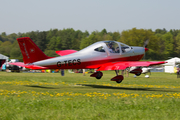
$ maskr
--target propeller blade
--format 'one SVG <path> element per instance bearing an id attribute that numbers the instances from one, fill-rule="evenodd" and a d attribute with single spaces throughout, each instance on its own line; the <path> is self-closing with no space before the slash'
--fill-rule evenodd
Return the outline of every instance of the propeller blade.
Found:
<path id="1" fill-rule="evenodd" d="M 145 52 L 149 51 L 148 50 L 147 45 L 148 47 L 149 39 L 148 39 L 144 41 L 144 46 L 143 47 L 145 48 Z M 144 52 L 144 56 L 143 58 L 145 61 L 145 56 L 146 56 Z"/>
<path id="2" fill-rule="evenodd" d="M 149 39 L 147 39 L 146 41 L 145 39 L 144 46 L 146 48 L 147 48 L 149 41 Z"/>

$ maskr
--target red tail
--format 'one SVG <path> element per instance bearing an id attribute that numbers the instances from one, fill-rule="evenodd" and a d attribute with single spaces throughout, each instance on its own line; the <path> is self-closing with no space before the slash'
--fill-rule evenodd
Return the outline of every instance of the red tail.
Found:
<path id="1" fill-rule="evenodd" d="M 19 44 L 21 51 L 21 52 L 23 56 L 23 60 L 25 64 L 30 63 L 31 63 L 42 60 L 48 59 L 49 57 L 45 55 L 33 41 L 28 37 L 24 37 L 22 38 L 18 38 L 17 40 Z"/>

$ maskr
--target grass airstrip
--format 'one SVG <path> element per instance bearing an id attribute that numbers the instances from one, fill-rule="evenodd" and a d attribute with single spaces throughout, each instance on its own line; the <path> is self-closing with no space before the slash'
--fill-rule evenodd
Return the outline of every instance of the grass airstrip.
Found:
<path id="1" fill-rule="evenodd" d="M 179 120 L 180 118 L 180 78 L 177 78 L 176 74 L 160 73 L 151 73 L 150 78 L 145 78 L 143 74 L 141 76 L 134 78 L 132 73 L 129 77 L 125 77 L 124 81 L 120 84 L 109 80 L 116 75 L 114 71 L 105 71 L 102 79 L 98 80 L 94 78 L 89 77 L 90 74 L 86 74 L 84 77 L 81 73 L 71 73 L 65 72 L 65 76 L 61 76 L 60 73 L 12 73 L 0 72 L 0 120 L 35 120 L 39 119 L 46 120 L 80 120 L 80 119 L 84 120 L 88 119 L 93 120 L 97 120 L 101 119 L 106 120 L 124 120 L 131 119 L 135 120 L 142 119 L 151 119 L 158 120 L 156 119 L 164 120 L 168 119 Z"/>

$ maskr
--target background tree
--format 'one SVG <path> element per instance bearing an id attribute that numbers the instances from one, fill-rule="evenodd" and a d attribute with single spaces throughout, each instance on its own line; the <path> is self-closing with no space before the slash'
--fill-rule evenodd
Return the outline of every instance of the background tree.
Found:
<path id="1" fill-rule="evenodd" d="M 85 38 L 84 38 L 81 40 L 80 49 L 82 49 L 96 42 L 103 40 L 103 36 L 100 36 L 103 34 L 100 33 L 99 35 L 99 32 L 97 31 L 93 31 L 95 32 L 91 32 L 93 33 L 89 36 Z"/>
<path id="2" fill-rule="evenodd" d="M 164 27 L 163 29 L 157 29 L 155 30 L 155 34 L 163 34 L 167 33 L 167 31 Z"/>
<path id="3" fill-rule="evenodd" d="M 12 47 L 12 43 L 10 41 L 6 41 L 2 43 L 1 44 L 0 49 L 0 53 L 9 57 L 10 57 L 10 52 L 12 48 L 11 45 Z"/>
<path id="4" fill-rule="evenodd" d="M 173 56 L 173 52 L 174 52 L 173 48 L 173 44 L 174 40 L 173 39 L 173 35 L 169 32 L 165 33 L 167 34 L 162 35 L 162 41 L 163 39 L 165 49 L 164 50 L 164 54 L 166 58 Z"/>
<path id="5" fill-rule="evenodd" d="M 151 30 L 139 29 L 133 28 L 133 29 L 125 31 L 122 32 L 121 35 L 120 39 L 118 41 L 122 42 L 131 46 L 143 46 L 145 41 L 148 39 L 150 39 L 150 37 L 154 34 Z"/>
<path id="6" fill-rule="evenodd" d="M 175 51 L 176 55 L 180 55 L 180 33 L 178 33 L 175 39 L 176 39 L 176 46 Z"/>
<path id="7" fill-rule="evenodd" d="M 22 58 L 22 54 L 20 50 L 19 45 L 17 41 L 14 41 L 14 42 L 11 46 L 12 49 L 10 51 L 10 57 L 13 58 Z"/>

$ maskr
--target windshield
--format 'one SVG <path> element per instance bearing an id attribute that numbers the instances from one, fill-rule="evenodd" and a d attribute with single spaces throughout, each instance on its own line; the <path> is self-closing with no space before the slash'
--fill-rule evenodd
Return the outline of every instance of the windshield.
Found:
<path id="1" fill-rule="evenodd" d="M 131 49 L 132 48 L 127 45 L 122 43 L 120 44 L 121 46 L 122 53 L 125 53 L 130 51 Z"/>

